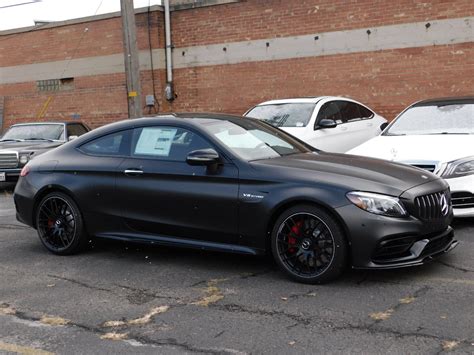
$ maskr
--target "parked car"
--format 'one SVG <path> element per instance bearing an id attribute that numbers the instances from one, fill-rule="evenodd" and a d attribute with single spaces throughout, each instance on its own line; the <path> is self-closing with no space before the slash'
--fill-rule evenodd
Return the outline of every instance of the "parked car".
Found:
<path id="1" fill-rule="evenodd" d="M 454 216 L 459 217 L 474 217 L 474 97 L 466 97 L 464 98 L 452 98 L 434 99 L 417 102 L 406 109 L 391 123 L 381 135 L 353 149 L 348 153 L 379 158 L 409 164 L 429 171 L 446 179 L 450 186 L 453 200 Z"/>
<path id="2" fill-rule="evenodd" d="M 72 139 L 90 131 L 89 127 L 83 123 L 79 122 L 44 122 L 40 123 L 29 123 L 17 124 L 10 127 L 0 139 L 0 182 L 18 180 L 22 168 L 28 161 L 41 154 L 57 147 Z"/>
<path id="3" fill-rule="evenodd" d="M 377 114 L 371 109 L 359 102 L 347 98 L 339 97 L 322 96 L 313 98 L 302 98 L 275 100 L 261 103 L 246 112 L 245 116 L 256 118 L 267 122 L 291 134 L 316 148 L 327 151 L 343 153 L 356 146 L 381 133 L 381 125 L 387 122 L 384 118 Z"/>
<path id="4" fill-rule="evenodd" d="M 447 182 L 435 175 L 407 166 L 369 158 L 321 152 L 262 121 L 235 116 L 190 114 L 128 120 L 102 127 L 33 160 L 24 167 L 14 193 L 18 220 L 37 229 L 40 240 L 50 252 L 63 255 L 76 252 L 90 240 L 88 236 L 255 255 L 271 251 L 277 263 L 293 279 L 308 283 L 324 282 L 336 278 L 349 262 L 355 267 L 379 269 L 418 265 L 447 252 L 456 246 L 451 226 L 452 212 Z"/>

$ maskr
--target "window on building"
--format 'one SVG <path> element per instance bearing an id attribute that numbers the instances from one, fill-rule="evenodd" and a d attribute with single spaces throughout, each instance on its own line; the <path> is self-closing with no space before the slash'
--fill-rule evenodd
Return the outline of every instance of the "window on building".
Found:
<path id="1" fill-rule="evenodd" d="M 74 89 L 74 78 L 63 78 L 61 79 L 57 79 L 39 80 L 36 82 L 38 91 L 43 91 L 47 92 L 65 90 L 70 90 Z"/>

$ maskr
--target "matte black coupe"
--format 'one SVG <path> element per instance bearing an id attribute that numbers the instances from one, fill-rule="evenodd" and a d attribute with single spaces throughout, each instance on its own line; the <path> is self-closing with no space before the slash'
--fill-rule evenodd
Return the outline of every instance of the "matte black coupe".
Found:
<path id="1" fill-rule="evenodd" d="M 451 226 L 452 212 L 449 188 L 445 181 L 430 173 L 412 167 L 369 158 L 318 151 L 284 132 L 262 121 L 232 116 L 205 114 L 175 114 L 166 116 L 123 121 L 99 128 L 33 160 L 24 167 L 14 195 L 19 220 L 37 229 L 41 241 L 50 252 L 63 255 L 74 253 L 87 243 L 89 236 L 256 255 L 271 252 L 280 268 L 297 281 L 309 283 L 325 282 L 336 278 L 346 266 L 380 269 L 419 265 L 456 247 Z"/>

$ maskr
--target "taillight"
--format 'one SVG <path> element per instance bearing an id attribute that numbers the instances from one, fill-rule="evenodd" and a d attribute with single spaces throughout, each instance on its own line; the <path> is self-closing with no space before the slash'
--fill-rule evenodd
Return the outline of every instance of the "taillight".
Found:
<path id="1" fill-rule="evenodd" d="M 27 165 L 23 167 L 21 171 L 20 176 L 23 177 L 27 176 L 29 174 L 30 170 L 28 166 L 29 165 Z"/>

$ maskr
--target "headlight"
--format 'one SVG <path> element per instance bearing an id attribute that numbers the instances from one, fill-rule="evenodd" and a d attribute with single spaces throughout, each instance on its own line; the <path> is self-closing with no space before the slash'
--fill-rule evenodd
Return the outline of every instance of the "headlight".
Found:
<path id="1" fill-rule="evenodd" d="M 474 156 L 461 159 L 448 163 L 444 171 L 441 176 L 446 179 L 451 178 L 460 177 L 474 174 Z"/>
<path id="2" fill-rule="evenodd" d="M 353 191 L 346 194 L 347 198 L 355 205 L 360 208 L 368 212 L 376 214 L 381 215 L 392 217 L 403 217 L 408 215 L 408 214 L 402 203 L 398 198 L 390 196 L 379 194 L 374 193 Z"/>
<path id="3" fill-rule="evenodd" d="M 19 162 L 21 165 L 25 165 L 29 162 L 28 161 L 32 159 L 32 153 L 28 153 L 30 152 L 26 153 L 20 153 L 19 158 Z"/>

